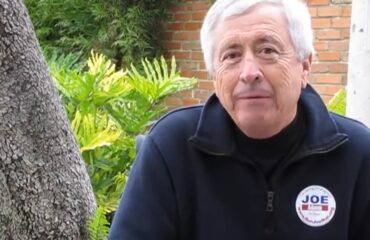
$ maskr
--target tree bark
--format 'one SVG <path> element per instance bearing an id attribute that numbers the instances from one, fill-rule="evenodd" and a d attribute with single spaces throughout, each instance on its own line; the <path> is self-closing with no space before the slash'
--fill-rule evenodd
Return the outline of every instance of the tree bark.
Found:
<path id="1" fill-rule="evenodd" d="M 89 178 L 77 144 L 72 133 L 63 107 L 60 101 L 44 60 L 41 53 L 29 16 L 22 0 L 0 0 L 0 239 L 22 240 L 35 239 L 88 239 L 87 222 L 95 208 L 95 202 Z"/>
<path id="2" fill-rule="evenodd" d="M 370 4 L 368 0 L 357 0 L 352 2 L 352 18 L 350 42 L 349 61 L 348 81 L 347 88 L 347 106 L 346 115 L 361 121 L 370 127 L 370 80 L 369 76 L 370 70 Z"/>

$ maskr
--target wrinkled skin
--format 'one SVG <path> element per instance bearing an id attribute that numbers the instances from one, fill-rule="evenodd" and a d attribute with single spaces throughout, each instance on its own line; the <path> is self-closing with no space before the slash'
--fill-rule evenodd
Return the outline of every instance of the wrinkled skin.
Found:
<path id="1" fill-rule="evenodd" d="M 249 137 L 259 139 L 268 138 L 278 133 L 294 119 L 297 109 L 297 104 L 302 88 L 306 87 L 311 64 L 311 55 L 302 61 L 299 60 L 288 31 L 288 24 L 284 14 L 278 6 L 264 4 L 255 6 L 242 14 L 227 18 L 219 23 L 215 30 L 215 45 L 213 58 L 215 87 L 216 93 L 221 103 L 239 128 Z"/>

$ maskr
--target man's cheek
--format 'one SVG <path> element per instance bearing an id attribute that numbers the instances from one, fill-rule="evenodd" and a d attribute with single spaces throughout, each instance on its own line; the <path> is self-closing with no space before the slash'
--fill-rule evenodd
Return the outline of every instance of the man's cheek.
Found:
<path id="1" fill-rule="evenodd" d="M 278 63 L 276 68 L 274 70 L 276 73 L 281 72 L 283 79 L 286 79 L 290 77 L 292 70 L 292 68 L 289 61 L 285 59 L 280 59 Z"/>

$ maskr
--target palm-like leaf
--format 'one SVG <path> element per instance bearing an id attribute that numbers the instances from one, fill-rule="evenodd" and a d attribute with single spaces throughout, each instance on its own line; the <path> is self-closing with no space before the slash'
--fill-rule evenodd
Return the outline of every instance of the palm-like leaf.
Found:
<path id="1" fill-rule="evenodd" d="M 149 102 L 153 103 L 159 100 L 168 95 L 178 91 L 188 89 L 194 86 L 196 79 L 192 78 L 184 78 L 179 75 L 179 72 L 176 71 L 176 64 L 174 56 L 171 61 L 171 68 L 168 72 L 168 66 L 164 58 L 162 56 L 159 61 L 155 58 L 152 64 L 148 59 L 142 59 L 142 66 L 144 70 L 145 75 L 140 74 L 133 64 L 128 72 L 129 77 L 128 80 L 133 87 L 142 95 L 146 97 Z"/>
<path id="2" fill-rule="evenodd" d="M 143 72 L 139 72 L 133 64 L 129 70 L 117 70 L 114 64 L 102 55 L 92 52 L 87 64 L 87 70 L 83 71 L 60 67 L 51 67 L 52 73 L 66 108 L 74 133 L 79 144 L 81 153 L 86 163 L 98 204 L 102 210 L 98 212 L 91 225 L 92 239 L 104 239 L 106 227 L 103 215 L 115 211 L 135 154 L 135 136 L 145 132 L 148 128 L 166 109 L 163 100 L 169 94 L 192 87 L 197 80 L 190 78 L 182 78 L 176 68 L 175 58 L 172 58 L 169 69 L 163 56 L 159 61 L 155 59 L 152 63 L 147 59 L 142 60 L 142 66 Z M 98 231 L 103 232 L 100 236 Z"/>

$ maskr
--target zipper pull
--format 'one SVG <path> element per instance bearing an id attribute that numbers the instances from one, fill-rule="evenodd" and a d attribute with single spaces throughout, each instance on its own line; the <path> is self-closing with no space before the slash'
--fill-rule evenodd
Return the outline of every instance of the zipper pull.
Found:
<path id="1" fill-rule="evenodd" d="M 272 191 L 268 191 L 267 194 L 267 199 L 266 212 L 273 212 L 274 210 L 273 202 L 274 200 L 274 192 Z"/>

